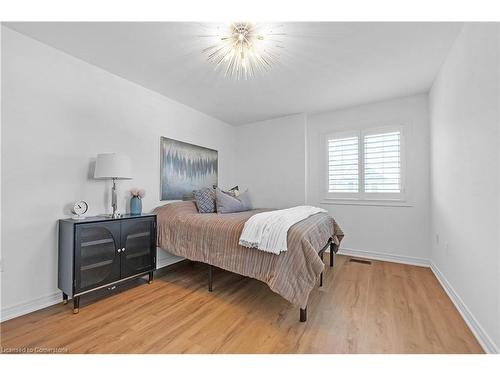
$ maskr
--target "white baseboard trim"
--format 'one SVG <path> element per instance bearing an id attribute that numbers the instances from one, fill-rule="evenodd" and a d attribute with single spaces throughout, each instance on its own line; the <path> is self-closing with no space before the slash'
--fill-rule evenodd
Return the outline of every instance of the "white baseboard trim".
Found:
<path id="1" fill-rule="evenodd" d="M 177 263 L 185 259 L 186 258 L 178 257 L 165 257 L 167 258 L 158 259 L 157 261 L 156 268 L 157 270 L 161 268 L 165 267 L 169 265 Z"/>
<path id="2" fill-rule="evenodd" d="M 165 267 L 169 265 L 174 264 L 181 261 L 185 259 L 185 258 L 175 255 L 159 247 L 157 247 L 157 257 L 156 268 L 157 270 L 161 268 Z"/>
<path id="3" fill-rule="evenodd" d="M 429 260 L 424 258 L 406 256 L 372 251 L 361 250 L 345 248 L 340 248 L 338 254 L 360 258 L 364 258 L 369 259 L 399 263 L 425 267 L 429 267 Z"/>
<path id="4" fill-rule="evenodd" d="M 0 322 L 2 322 L 24 315 L 44 308 L 58 303 L 62 302 L 62 292 L 57 291 L 41 297 L 40 297 L 11 306 L 2 309 L 0 315 Z"/>
<path id="5" fill-rule="evenodd" d="M 496 354 L 500 353 L 498 348 L 474 316 L 470 310 L 451 285 L 445 276 L 431 260 L 430 264 L 430 268 L 453 303 L 472 332 L 485 352 L 491 354 Z"/>

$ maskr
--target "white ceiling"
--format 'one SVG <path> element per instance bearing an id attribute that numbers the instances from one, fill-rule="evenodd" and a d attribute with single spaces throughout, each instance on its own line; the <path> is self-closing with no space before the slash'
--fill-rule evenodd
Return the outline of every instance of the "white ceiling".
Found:
<path id="1" fill-rule="evenodd" d="M 279 63 L 266 73 L 246 81 L 230 79 L 215 70 L 202 53 L 208 42 L 202 35 L 211 34 L 216 25 L 195 23 L 124 23 L 115 22 L 93 23 L 6 23 L 9 27 L 97 66 L 231 124 L 238 125 L 294 113 L 323 111 L 428 91 L 437 73 L 461 27 L 461 23 L 282 23 L 277 25 L 285 33 Z"/>

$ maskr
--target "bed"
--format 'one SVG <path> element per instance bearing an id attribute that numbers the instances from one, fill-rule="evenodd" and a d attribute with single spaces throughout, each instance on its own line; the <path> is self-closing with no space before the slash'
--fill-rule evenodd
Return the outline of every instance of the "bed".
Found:
<path id="1" fill-rule="evenodd" d="M 212 266 L 259 280 L 267 284 L 270 289 L 300 308 L 300 321 L 306 321 L 308 296 L 319 279 L 322 284 L 322 273 L 324 268 L 323 255 L 326 249 L 330 248 L 330 266 L 333 266 L 334 256 L 343 237 L 343 233 L 333 218 L 326 213 L 318 213 L 292 226 L 287 233 L 288 250 L 278 255 L 251 248 L 244 247 L 238 244 L 245 222 L 253 215 L 267 210 L 255 210 L 225 214 L 209 213 L 199 214 L 193 200 L 166 204 L 155 209 L 158 224 L 157 245 L 173 254 L 192 260 L 209 264 L 209 291 L 212 291 Z"/>

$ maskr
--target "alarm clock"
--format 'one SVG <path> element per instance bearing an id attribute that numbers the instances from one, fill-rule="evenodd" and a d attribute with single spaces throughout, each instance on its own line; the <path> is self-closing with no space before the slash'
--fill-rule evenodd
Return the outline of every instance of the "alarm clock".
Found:
<path id="1" fill-rule="evenodd" d="M 73 204 L 72 212 L 76 215 L 72 218 L 78 220 L 86 218 L 83 216 L 88 210 L 88 206 L 87 202 L 83 201 L 80 201 Z"/>

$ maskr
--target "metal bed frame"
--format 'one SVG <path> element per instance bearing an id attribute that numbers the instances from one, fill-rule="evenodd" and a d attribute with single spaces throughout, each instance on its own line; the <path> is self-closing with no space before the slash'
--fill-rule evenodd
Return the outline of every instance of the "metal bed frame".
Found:
<path id="1" fill-rule="evenodd" d="M 319 255 L 322 261 L 323 261 L 325 251 L 328 247 L 330 250 L 330 267 L 332 268 L 334 265 L 334 256 L 338 250 L 338 245 L 335 244 L 331 236 L 328 241 L 324 247 L 318 251 L 318 255 Z M 213 291 L 213 266 L 208 263 L 208 291 L 211 292 Z M 307 305 L 304 309 L 300 308 L 300 322 L 307 322 Z M 320 276 L 319 287 L 323 286 L 323 272 L 321 272 Z"/>

